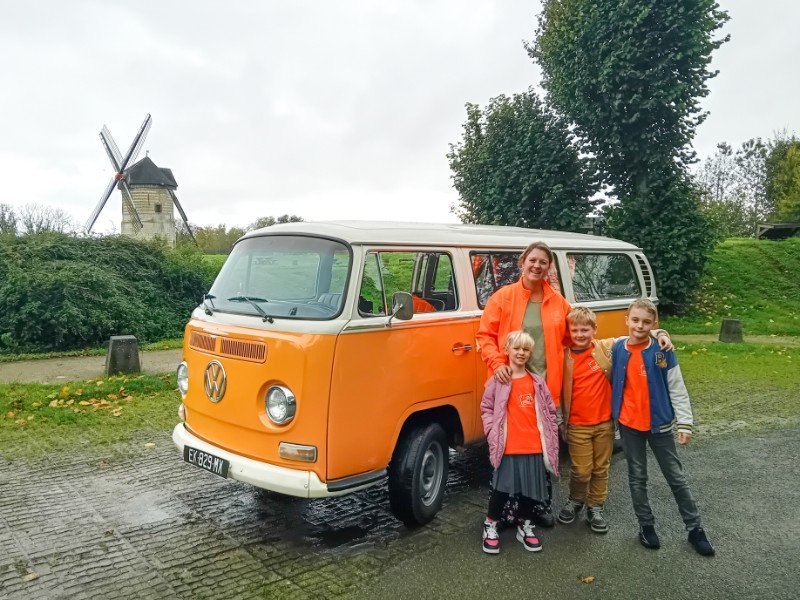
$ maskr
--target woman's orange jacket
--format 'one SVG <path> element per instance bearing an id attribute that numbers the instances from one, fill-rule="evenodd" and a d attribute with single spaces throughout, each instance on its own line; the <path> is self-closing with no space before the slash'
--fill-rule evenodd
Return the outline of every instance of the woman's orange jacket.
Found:
<path id="1" fill-rule="evenodd" d="M 525 312 L 532 292 L 524 287 L 521 278 L 517 282 L 498 289 L 487 301 L 476 335 L 476 339 L 483 361 L 488 365 L 490 377 L 496 368 L 508 363 L 503 347 L 506 336 L 511 332 L 522 329 Z M 564 297 L 553 289 L 547 281 L 542 281 L 543 297 L 541 314 L 545 343 L 545 355 L 547 370 L 546 382 L 556 405 L 560 406 L 560 396 L 563 374 L 563 347 L 571 343 L 565 318 L 571 307 Z"/>

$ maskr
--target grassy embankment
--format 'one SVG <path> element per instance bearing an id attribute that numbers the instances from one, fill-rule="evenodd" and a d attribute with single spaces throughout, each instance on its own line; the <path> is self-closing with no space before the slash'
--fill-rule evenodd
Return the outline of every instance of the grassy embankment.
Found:
<path id="1" fill-rule="evenodd" d="M 750 335 L 783 336 L 800 336 L 800 241 L 800 237 L 776 242 L 747 239 L 732 239 L 721 242 L 710 256 L 697 301 L 688 316 L 664 318 L 663 323 L 674 334 L 718 334 L 722 318 L 729 317 L 741 320 L 745 339 Z"/>

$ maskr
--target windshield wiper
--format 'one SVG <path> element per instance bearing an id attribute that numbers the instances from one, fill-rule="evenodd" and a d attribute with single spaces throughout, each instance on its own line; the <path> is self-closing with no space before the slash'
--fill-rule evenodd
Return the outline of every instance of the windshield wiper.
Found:
<path id="1" fill-rule="evenodd" d="M 203 294 L 202 303 L 204 310 L 207 315 L 213 315 L 212 309 L 216 310 L 214 305 L 213 300 L 216 296 L 207 293 Z M 210 303 L 210 309 L 206 302 L 207 299 Z"/>
<path id="2" fill-rule="evenodd" d="M 227 300 L 233 302 L 247 302 L 256 309 L 258 313 L 262 316 L 262 320 L 270 323 L 274 323 L 274 319 L 263 310 L 256 302 L 268 302 L 268 300 L 264 298 L 239 295 L 228 298 Z"/>

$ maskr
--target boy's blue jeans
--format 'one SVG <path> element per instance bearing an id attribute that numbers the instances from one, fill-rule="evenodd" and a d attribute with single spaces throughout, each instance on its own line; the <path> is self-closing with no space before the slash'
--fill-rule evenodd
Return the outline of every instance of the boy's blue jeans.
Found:
<path id="1" fill-rule="evenodd" d="M 650 507 L 647 490 L 648 477 L 646 448 L 648 443 L 668 484 L 671 488 L 687 530 L 700 526 L 700 517 L 698 508 L 687 483 L 681 462 L 677 455 L 676 444 L 673 432 L 657 433 L 638 431 L 619 424 L 623 447 L 627 461 L 630 491 L 634 510 L 640 525 L 654 525 L 655 519 Z"/>

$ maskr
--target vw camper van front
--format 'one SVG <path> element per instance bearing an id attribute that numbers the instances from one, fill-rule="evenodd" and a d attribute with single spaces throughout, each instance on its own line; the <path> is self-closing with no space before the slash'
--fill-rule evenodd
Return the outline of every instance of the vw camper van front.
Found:
<path id="1" fill-rule="evenodd" d="M 186 461 L 217 474 L 286 494 L 308 497 L 325 495 L 326 438 L 331 371 L 337 335 L 347 320 L 342 318 L 346 287 L 353 261 L 351 248 L 341 241 L 301 235 L 247 236 L 236 244 L 212 287 L 186 326 L 183 351 L 184 360 L 178 370 L 178 382 L 183 401 L 181 409 L 184 421 L 175 427 L 172 437 Z"/>

